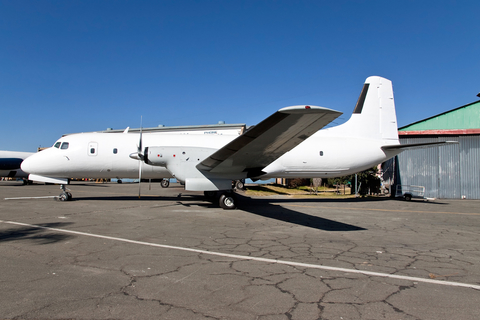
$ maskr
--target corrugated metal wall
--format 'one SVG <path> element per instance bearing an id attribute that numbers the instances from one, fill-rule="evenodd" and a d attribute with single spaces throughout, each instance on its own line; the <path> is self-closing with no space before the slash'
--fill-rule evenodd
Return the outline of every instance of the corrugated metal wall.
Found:
<path id="1" fill-rule="evenodd" d="M 460 143 L 436 147 L 406 150 L 396 157 L 396 165 L 395 184 L 425 186 L 426 197 L 460 199 L 463 195 L 468 199 L 480 199 L 480 136 L 476 135 L 469 136 L 452 136 L 430 137 L 400 137 L 401 144 L 412 143 L 446 141 L 457 141 Z"/>
<path id="2" fill-rule="evenodd" d="M 460 165 L 461 185 L 462 195 L 465 195 L 467 199 L 480 199 L 480 136 L 460 136 Z"/>

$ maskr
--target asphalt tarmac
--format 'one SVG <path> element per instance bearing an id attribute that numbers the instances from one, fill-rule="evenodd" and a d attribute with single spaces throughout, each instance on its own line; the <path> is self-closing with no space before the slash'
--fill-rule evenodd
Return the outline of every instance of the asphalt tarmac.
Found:
<path id="1" fill-rule="evenodd" d="M 480 319 L 480 201 L 470 200 L 403 201 L 386 198 L 333 200 L 300 199 L 281 196 L 252 198 L 239 194 L 239 209 L 224 210 L 204 199 L 202 193 L 185 191 L 176 184 L 165 190 L 158 184 L 142 184 L 142 198 L 138 199 L 138 184 L 115 184 L 75 183 L 70 186 L 74 201 L 62 202 L 54 199 L 60 192 L 59 185 L 23 185 L 13 182 L 0 182 L 0 319 L 408 319 Z"/>

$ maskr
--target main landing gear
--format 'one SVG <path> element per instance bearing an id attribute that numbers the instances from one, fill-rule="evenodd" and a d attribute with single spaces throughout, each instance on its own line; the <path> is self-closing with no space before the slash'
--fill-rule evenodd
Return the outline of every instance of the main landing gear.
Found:
<path id="1" fill-rule="evenodd" d="M 224 209 L 228 210 L 232 210 L 236 208 L 236 198 L 234 193 L 232 192 L 223 192 L 225 193 L 221 193 L 219 200 L 219 205 Z"/>
<path id="2" fill-rule="evenodd" d="M 66 186 L 62 184 L 60 187 L 60 188 L 63 192 L 59 195 L 58 199 L 61 201 L 71 201 L 72 199 L 72 194 L 68 191 L 71 191 L 65 187 Z"/>
<path id="3" fill-rule="evenodd" d="M 206 198 L 213 201 L 218 200 L 219 206 L 224 209 L 227 210 L 231 210 L 236 209 L 237 205 L 237 200 L 233 190 L 229 190 L 227 191 L 218 191 L 220 192 L 212 191 L 204 191 L 204 194 Z"/>

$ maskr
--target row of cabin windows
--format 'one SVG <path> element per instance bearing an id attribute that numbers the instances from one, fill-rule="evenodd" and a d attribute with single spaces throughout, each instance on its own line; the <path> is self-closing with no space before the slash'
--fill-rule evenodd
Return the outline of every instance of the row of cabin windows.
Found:
<path id="1" fill-rule="evenodd" d="M 54 146 L 56 148 L 62 149 L 64 150 L 68 149 L 69 145 L 69 142 L 56 142 Z M 95 154 L 96 151 L 95 148 L 90 148 L 90 154 Z M 113 149 L 113 154 L 117 154 L 118 153 L 118 149 L 116 148 Z"/>
<path id="2" fill-rule="evenodd" d="M 95 148 L 90 148 L 90 154 L 95 154 L 96 152 Z M 118 153 L 118 149 L 116 148 L 113 149 L 113 154 L 117 154 Z"/>
<path id="3" fill-rule="evenodd" d="M 68 149 L 69 145 L 69 143 L 67 142 L 56 142 L 54 146 L 56 148 L 64 149 L 64 150 Z M 90 154 L 95 154 L 96 151 L 95 148 L 90 148 Z M 117 154 L 118 153 L 118 149 L 116 148 L 113 149 L 113 154 Z M 323 156 L 323 151 L 321 151 L 319 152 L 320 156 Z"/>
<path id="4" fill-rule="evenodd" d="M 67 142 L 62 142 L 64 143 L 58 142 L 53 146 L 56 148 L 64 149 L 64 150 L 68 149 L 69 145 L 69 143 Z M 90 154 L 95 154 L 96 151 L 95 148 L 90 148 Z M 118 153 L 118 149 L 116 148 L 113 149 L 113 154 L 117 154 Z M 321 151 L 319 152 L 320 156 L 323 156 L 323 151 Z"/>

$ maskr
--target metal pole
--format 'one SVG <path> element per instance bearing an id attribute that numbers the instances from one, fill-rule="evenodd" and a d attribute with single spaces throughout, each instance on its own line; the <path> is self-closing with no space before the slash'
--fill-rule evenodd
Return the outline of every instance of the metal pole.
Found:
<path id="1" fill-rule="evenodd" d="M 355 196 L 358 196 L 358 192 L 357 179 L 357 174 L 355 174 Z"/>

